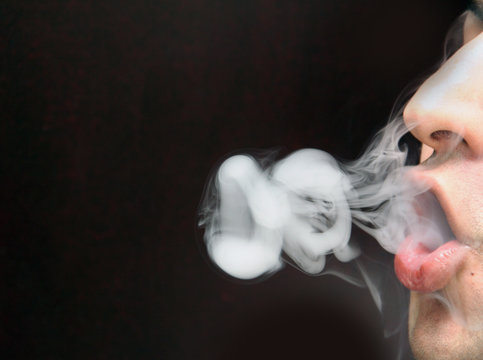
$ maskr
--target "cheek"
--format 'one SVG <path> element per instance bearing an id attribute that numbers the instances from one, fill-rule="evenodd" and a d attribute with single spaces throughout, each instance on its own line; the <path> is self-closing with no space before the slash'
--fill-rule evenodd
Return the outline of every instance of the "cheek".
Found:
<path id="1" fill-rule="evenodd" d="M 481 248 L 483 241 L 483 184 L 480 173 L 477 169 L 483 170 L 482 166 L 474 167 L 463 169 L 460 174 L 455 174 L 451 180 L 451 186 L 453 189 L 455 208 L 454 216 L 460 218 L 455 221 L 461 225 L 463 231 L 468 237 L 467 242 L 475 249 Z"/>
<path id="2" fill-rule="evenodd" d="M 481 176 L 483 172 L 483 161 L 479 159 L 477 160 L 469 160 L 463 156 L 458 156 L 452 160 L 434 169 L 428 171 L 429 175 L 434 179 L 440 189 L 441 195 L 447 205 L 445 212 L 454 232 L 458 239 L 476 249 L 482 246 L 483 240 L 483 182 Z"/>

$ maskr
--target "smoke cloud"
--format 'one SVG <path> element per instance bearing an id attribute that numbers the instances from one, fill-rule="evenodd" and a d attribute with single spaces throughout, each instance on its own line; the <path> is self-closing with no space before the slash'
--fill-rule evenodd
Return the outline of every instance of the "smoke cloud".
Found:
<path id="1" fill-rule="evenodd" d="M 278 161 L 270 163 L 246 154 L 233 156 L 224 161 L 211 180 L 201 206 L 200 226 L 205 228 L 204 238 L 211 258 L 224 272 L 241 279 L 251 279 L 274 272 L 283 266 L 282 251 L 286 254 L 304 271 L 311 274 L 318 274 L 324 270 L 327 255 L 333 254 L 340 262 L 347 262 L 360 256 L 359 244 L 351 240 L 351 229 L 354 224 L 375 238 L 383 248 L 394 254 L 406 237 L 410 228 L 416 231 L 414 224 L 420 224 L 420 218 L 415 214 L 412 202 L 416 196 L 423 193 L 427 189 L 410 181 L 406 173 L 411 167 L 404 167 L 408 150 L 399 146 L 400 139 L 409 131 L 401 120 L 391 122 L 379 132 L 369 148 L 358 160 L 347 164 L 339 163 L 328 153 L 314 149 L 300 150 Z M 423 231 L 437 231 L 437 227 L 424 224 Z M 435 236 L 426 236 L 433 241 Z"/>

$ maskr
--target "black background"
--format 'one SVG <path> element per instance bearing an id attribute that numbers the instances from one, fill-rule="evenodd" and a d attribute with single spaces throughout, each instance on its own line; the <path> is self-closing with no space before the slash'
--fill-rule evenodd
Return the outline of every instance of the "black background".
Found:
<path id="1" fill-rule="evenodd" d="M 264 282 L 246 285 L 220 274 L 206 259 L 195 224 L 196 211 L 207 175 L 215 164 L 228 153 L 242 149 L 280 148 L 281 155 L 303 147 L 323 148 L 342 160 L 356 158 L 375 131 L 386 121 L 395 98 L 409 81 L 425 76 L 441 58 L 445 34 L 452 21 L 464 10 L 464 2 L 434 0 L 266 1 L 230 0 L 140 1 L 1 1 L 1 91 L 0 144 L 2 185 L 0 207 L 2 298 L 0 341 L 6 359 L 280 359 L 313 357 L 331 359 L 389 359 L 395 350 L 382 339 L 381 321 L 368 293 L 331 276 L 309 277 L 289 266 Z"/>

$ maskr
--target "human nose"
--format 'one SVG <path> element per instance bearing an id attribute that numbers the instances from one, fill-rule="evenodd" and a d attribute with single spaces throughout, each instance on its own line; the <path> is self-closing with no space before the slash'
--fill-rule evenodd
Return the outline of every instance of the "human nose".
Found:
<path id="1" fill-rule="evenodd" d="M 406 123 L 415 137 L 428 146 L 434 149 L 437 153 L 449 147 L 460 145 L 466 149 L 474 156 L 483 156 L 483 34 L 481 34 L 461 49 L 421 86 L 405 108 L 403 116 Z"/>

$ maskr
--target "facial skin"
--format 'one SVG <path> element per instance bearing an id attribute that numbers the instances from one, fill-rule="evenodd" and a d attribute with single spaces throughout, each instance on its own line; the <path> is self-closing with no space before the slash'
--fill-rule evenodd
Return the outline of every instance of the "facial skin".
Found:
<path id="1" fill-rule="evenodd" d="M 425 161 L 414 170 L 416 179 L 429 184 L 444 210 L 450 225 L 458 241 L 471 247 L 450 280 L 440 292 L 452 302 L 458 313 L 454 314 L 433 296 L 412 291 L 411 296 L 409 322 L 409 336 L 414 355 L 418 360 L 439 359 L 483 359 L 483 132 L 483 22 L 470 12 L 465 20 L 464 33 L 464 45 L 432 76 L 422 85 L 405 108 L 403 118 L 409 127 L 415 126 L 411 133 L 423 143 L 421 160 Z"/>

